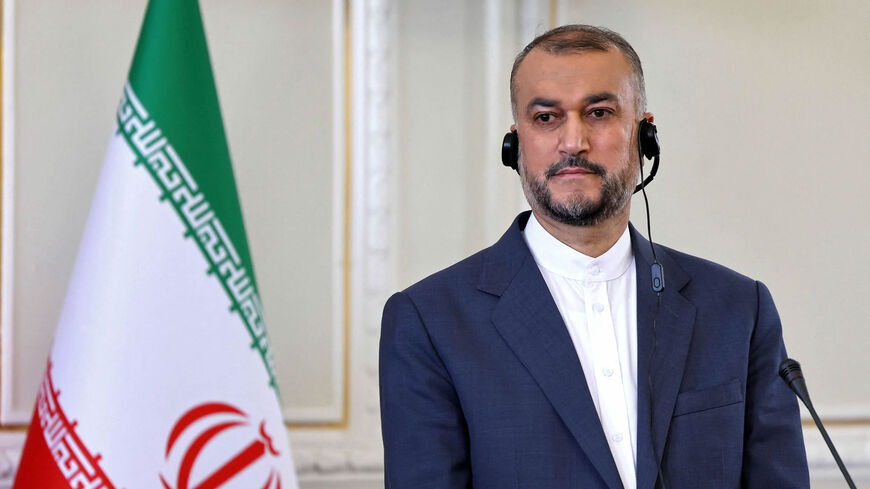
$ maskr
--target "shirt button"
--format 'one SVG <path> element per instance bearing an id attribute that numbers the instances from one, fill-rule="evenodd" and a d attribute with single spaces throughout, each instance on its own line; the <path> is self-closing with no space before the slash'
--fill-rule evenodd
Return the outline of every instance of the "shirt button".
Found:
<path id="1" fill-rule="evenodd" d="M 598 266 L 594 266 L 590 268 L 590 272 L 592 275 L 596 275 L 600 274 L 601 270 Z"/>
<path id="2" fill-rule="evenodd" d="M 597 303 L 593 305 L 593 309 L 596 313 L 600 313 L 604 310 L 604 306 L 601 304 L 599 303 Z"/>
<path id="3" fill-rule="evenodd" d="M 613 369 L 609 368 L 604 368 L 602 371 L 602 372 L 605 377 L 610 377 L 612 376 L 614 372 Z"/>
<path id="4" fill-rule="evenodd" d="M 623 439 L 623 435 L 620 433 L 615 433 L 612 437 L 613 442 L 618 443 L 620 443 Z"/>

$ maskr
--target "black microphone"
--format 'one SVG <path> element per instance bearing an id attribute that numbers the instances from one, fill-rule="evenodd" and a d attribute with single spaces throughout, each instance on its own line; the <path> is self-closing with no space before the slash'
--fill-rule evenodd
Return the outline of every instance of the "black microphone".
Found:
<path id="1" fill-rule="evenodd" d="M 800 364 L 795 360 L 788 358 L 780 364 L 779 374 L 792 390 L 808 409 L 816 425 L 820 431 L 839 468 L 845 479 L 851 489 L 857 489 L 822 423 L 815 410 L 810 399 L 805 380 L 803 376 Z"/>

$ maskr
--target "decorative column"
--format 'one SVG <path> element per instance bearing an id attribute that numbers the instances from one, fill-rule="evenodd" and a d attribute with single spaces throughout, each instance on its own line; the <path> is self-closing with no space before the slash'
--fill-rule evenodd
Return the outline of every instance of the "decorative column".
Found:
<path id="1" fill-rule="evenodd" d="M 296 463 L 302 487 L 358 488 L 383 487 L 383 451 L 381 442 L 378 376 L 378 349 L 381 313 L 386 300 L 396 289 L 397 196 L 396 167 L 397 152 L 396 91 L 397 2 L 393 0 L 347 0 L 344 4 L 349 22 L 345 55 L 350 57 L 347 95 L 350 121 L 346 128 L 349 138 L 350 230 L 350 310 L 348 387 L 347 391 L 349 415 L 347 425 L 336 429 L 295 430 L 292 434 Z"/>

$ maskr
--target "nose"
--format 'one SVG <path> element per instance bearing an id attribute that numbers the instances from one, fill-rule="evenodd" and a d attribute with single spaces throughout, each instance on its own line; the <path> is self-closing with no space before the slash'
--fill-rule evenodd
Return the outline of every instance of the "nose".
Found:
<path id="1" fill-rule="evenodd" d="M 563 124 L 561 128 L 559 153 L 563 156 L 577 156 L 589 149 L 588 135 L 586 129 L 578 116 L 569 116 Z"/>

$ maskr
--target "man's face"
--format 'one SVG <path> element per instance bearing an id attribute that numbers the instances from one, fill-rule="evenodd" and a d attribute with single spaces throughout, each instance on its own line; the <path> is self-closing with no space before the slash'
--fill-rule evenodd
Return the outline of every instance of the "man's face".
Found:
<path id="1" fill-rule="evenodd" d="M 527 200 L 539 216 L 570 225 L 596 225 L 626 210 L 638 176 L 638 160 L 636 144 L 637 113 L 631 67 L 619 51 L 612 49 L 606 52 L 592 51 L 576 54 L 551 55 L 541 50 L 532 50 L 521 64 L 515 76 L 516 126 L 520 142 L 520 174 Z"/>

